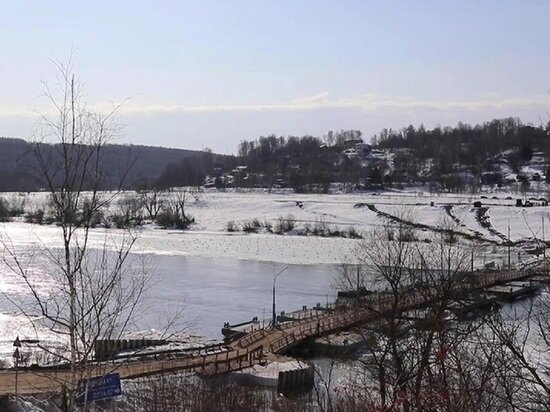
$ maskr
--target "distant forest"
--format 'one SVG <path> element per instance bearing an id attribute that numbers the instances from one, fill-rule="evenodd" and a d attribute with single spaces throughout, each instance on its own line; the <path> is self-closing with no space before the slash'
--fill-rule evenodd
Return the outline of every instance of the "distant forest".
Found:
<path id="1" fill-rule="evenodd" d="M 342 155 L 342 151 L 353 142 L 361 141 L 361 132 L 357 130 L 330 132 L 322 138 L 310 136 L 301 137 L 291 136 L 287 138 L 272 135 L 252 141 L 242 141 L 239 146 L 238 155 L 238 164 L 247 167 L 247 176 L 236 176 L 236 185 L 241 186 L 251 186 L 260 185 L 266 187 L 278 185 L 291 187 L 299 191 L 305 191 L 309 186 L 316 185 L 326 189 L 331 182 L 348 182 L 359 183 L 362 177 L 362 166 L 360 161 Z"/>
<path id="2" fill-rule="evenodd" d="M 512 170 L 519 173 L 519 167 L 523 163 L 530 161 L 534 151 L 541 152 L 545 160 L 550 159 L 550 122 L 546 126 L 536 127 L 522 124 L 519 119 L 511 118 L 490 121 L 476 126 L 460 123 L 455 127 L 437 127 L 431 130 L 427 130 L 421 125 L 417 130 L 412 126 L 396 131 L 385 129 L 373 139 L 373 145 L 379 148 L 389 150 L 396 153 L 394 160 L 395 168 L 399 171 L 406 170 L 409 179 L 418 178 L 419 169 L 428 162 L 432 164 L 431 168 L 431 178 L 455 172 L 459 170 L 471 172 L 474 176 L 478 176 L 485 171 L 490 171 L 490 160 L 501 155 L 505 157 Z"/>
<path id="3" fill-rule="evenodd" d="M 102 180 L 102 189 L 108 190 L 120 187 L 137 189 L 181 183 L 173 178 L 172 173 L 180 175 L 187 181 L 193 184 L 200 184 L 208 171 L 202 167 L 212 167 L 213 162 L 224 164 L 225 156 L 198 151 L 145 146 L 112 144 L 105 147 L 101 157 L 101 169 L 104 173 Z M 13 138 L 0 138 L 0 191 L 36 191 L 44 188 L 36 157 L 33 151 L 33 144 L 21 139 Z M 41 144 L 41 151 L 53 168 L 60 160 L 60 145 Z M 188 168 L 193 169 L 193 174 L 186 175 Z"/>
<path id="4" fill-rule="evenodd" d="M 492 183 L 501 184 L 503 178 L 499 165 L 505 164 L 510 171 L 520 174 L 522 166 L 529 163 L 535 154 L 544 164 L 544 172 L 550 163 L 550 124 L 537 127 L 523 124 L 517 118 L 495 119 L 476 126 L 460 123 L 454 127 L 437 127 L 430 130 L 420 127 L 409 126 L 400 130 L 385 129 L 369 140 L 364 139 L 359 130 L 332 131 L 321 137 L 307 136 L 295 136 L 285 137 L 272 135 L 242 141 L 235 156 L 218 155 L 208 150 L 199 151 L 128 145 L 107 145 L 102 159 L 105 176 L 103 183 L 105 189 L 114 189 L 122 180 L 124 188 L 140 188 L 208 185 L 219 187 L 289 187 L 299 191 L 326 191 L 331 183 L 338 182 L 354 188 L 426 183 L 439 185 L 443 190 L 466 184 Z M 42 189 L 30 144 L 22 139 L 0 138 L 0 191 L 29 191 Z M 55 160 L 57 146 L 44 144 L 44 149 Z"/>
<path id="5" fill-rule="evenodd" d="M 250 141 L 241 141 L 238 154 L 239 164 L 247 166 L 249 174 L 266 186 L 281 182 L 298 190 L 321 186 L 325 188 L 332 182 L 372 186 L 403 184 L 434 183 L 444 190 L 469 184 L 491 183 L 500 184 L 504 176 L 499 176 L 498 165 L 505 163 L 511 171 L 519 174 L 521 166 L 529 162 L 536 152 L 546 163 L 550 158 L 550 124 L 538 127 L 523 124 L 515 118 L 493 120 L 476 126 L 460 123 L 455 127 L 437 127 L 428 131 L 423 125 L 417 128 L 409 126 L 400 130 L 385 129 L 371 139 L 370 144 L 359 143 L 362 134 L 355 130 L 331 132 L 322 137 L 277 137 L 273 135 Z"/>

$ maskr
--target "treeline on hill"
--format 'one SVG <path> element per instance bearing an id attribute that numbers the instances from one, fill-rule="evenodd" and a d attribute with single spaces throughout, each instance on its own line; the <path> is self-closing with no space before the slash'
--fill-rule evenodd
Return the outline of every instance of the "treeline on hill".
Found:
<path id="1" fill-rule="evenodd" d="M 384 129 L 369 142 L 363 141 L 360 130 L 331 131 L 322 137 L 306 136 L 279 137 L 271 135 L 253 140 L 245 140 L 240 143 L 237 156 L 218 155 L 207 149 L 199 151 L 128 145 L 107 145 L 101 159 L 105 175 L 102 181 L 102 189 L 115 189 L 122 181 L 125 189 L 144 189 L 188 186 L 227 187 L 288 187 L 298 191 L 327 192 L 331 183 L 338 182 L 351 189 L 409 184 L 429 184 L 437 190 L 462 190 L 467 187 L 477 187 L 481 184 L 506 184 L 513 173 L 518 175 L 517 180 L 527 184 L 532 177 L 521 176 L 521 167 L 529 163 L 536 155 L 541 179 L 544 172 L 549 180 L 550 173 L 546 173 L 550 156 L 550 124 L 538 127 L 522 124 L 519 119 L 505 118 L 473 126 L 461 123 L 454 127 L 437 127 L 431 130 L 420 127 L 409 126 L 400 130 Z M 32 144 L 21 139 L 0 138 L 0 191 L 28 191 L 41 190 L 44 186 L 40 180 L 36 159 L 32 153 Z M 44 144 L 41 150 L 53 164 L 59 159 L 59 146 Z"/>
<path id="2" fill-rule="evenodd" d="M 237 166 L 237 159 L 233 156 L 225 156 L 214 154 L 210 149 L 206 148 L 202 152 L 198 152 L 193 155 L 168 164 L 156 180 L 149 182 L 148 186 L 160 189 L 164 189 L 172 187 L 195 186 L 202 186 L 205 182 L 206 177 L 217 173 L 220 174 L 225 170 L 230 170 Z M 218 187 L 225 186 L 220 183 Z"/>
<path id="3" fill-rule="evenodd" d="M 436 180 L 444 176 L 459 172 L 467 172 L 476 177 L 480 176 L 485 172 L 494 171 L 498 158 L 505 159 L 506 163 L 513 172 L 520 173 L 520 166 L 531 160 L 535 151 L 540 152 L 545 160 L 550 159 L 550 122 L 546 126 L 536 127 L 522 124 L 518 118 L 494 119 L 480 125 L 471 126 L 460 122 L 456 127 L 437 127 L 428 131 L 422 126 L 416 129 L 410 126 L 399 131 L 385 129 L 373 138 L 373 146 L 393 152 L 394 175 L 391 177 L 396 181 L 410 181 L 426 179 Z"/>
<path id="4" fill-rule="evenodd" d="M 331 182 L 358 183 L 369 174 L 373 174 L 373 167 L 364 168 L 359 161 L 341 154 L 345 148 L 361 141 L 361 132 L 357 130 L 330 132 L 322 138 L 310 136 L 297 137 L 293 136 L 286 138 L 273 135 L 262 137 L 254 141 L 242 141 L 239 146 L 238 155 L 239 164 L 246 167 L 243 171 L 239 171 L 235 177 L 235 186 L 258 186 L 271 187 L 275 185 L 293 188 L 298 191 L 312 189 L 314 185 L 318 189 L 326 191 Z"/>
<path id="5" fill-rule="evenodd" d="M 298 191 L 317 190 L 326 190 L 331 182 L 339 182 L 356 187 L 403 184 L 430 183 L 441 189 L 452 190 L 468 185 L 499 184 L 504 181 L 499 165 L 505 164 L 510 171 L 519 174 L 521 167 L 530 161 L 536 152 L 545 163 L 550 157 L 550 124 L 538 127 L 522 124 L 519 119 L 507 118 L 493 120 L 476 126 L 460 123 L 455 127 L 437 127 L 431 130 L 420 127 L 409 126 L 400 130 L 385 129 L 373 137 L 371 144 L 362 141 L 360 132 L 355 130 L 331 132 L 321 138 L 309 136 L 284 138 L 272 135 L 252 141 L 242 141 L 239 146 L 238 161 L 242 168 L 235 173 L 235 186 L 255 186 L 270 187 L 276 185 L 291 187 Z"/>
<path id="6" fill-rule="evenodd" d="M 211 171 L 213 162 L 224 162 L 225 156 L 199 151 L 147 146 L 110 144 L 103 147 L 100 159 L 103 175 L 101 181 L 101 189 L 107 190 L 116 189 L 120 187 L 127 189 L 137 189 L 171 185 L 176 186 L 180 183 L 195 184 Z M 45 186 L 36 155 L 35 144 L 22 139 L 12 138 L 0 138 L 0 191 L 4 192 L 13 191 L 35 191 L 42 190 Z M 40 152 L 44 157 L 44 161 L 51 165 L 61 165 L 61 146 L 39 142 Z"/>
<path id="7" fill-rule="evenodd" d="M 216 156 L 208 149 L 190 158 L 168 164 L 155 183 L 157 188 L 206 185 L 219 188 L 234 187 L 291 187 L 299 191 L 311 190 L 313 184 L 327 191 L 329 183 L 336 181 L 357 182 L 362 178 L 360 165 L 347 159 L 341 159 L 340 149 L 347 141 L 360 140 L 361 132 L 354 130 L 335 133 L 331 132 L 323 138 L 308 136 L 299 137 L 293 136 L 286 138 L 272 135 L 252 141 L 244 141 L 240 143 L 237 156 Z"/>

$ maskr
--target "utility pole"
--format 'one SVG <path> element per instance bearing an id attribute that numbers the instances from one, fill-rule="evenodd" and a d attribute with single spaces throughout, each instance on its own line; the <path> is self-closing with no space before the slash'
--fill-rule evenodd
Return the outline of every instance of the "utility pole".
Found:
<path id="1" fill-rule="evenodd" d="M 279 275 L 281 275 L 287 268 L 288 270 L 288 265 L 278 272 L 279 273 L 274 274 L 273 280 L 272 297 L 272 317 L 273 315 L 272 323 L 272 327 L 275 328 L 277 322 L 276 311 L 276 298 L 275 300 L 276 292 L 276 281 Z M 274 267 L 274 273 L 275 271 L 275 265 Z"/>
<path id="2" fill-rule="evenodd" d="M 511 247 L 510 230 L 510 226 L 508 222 L 508 269 L 512 268 L 511 267 Z"/>
<path id="3" fill-rule="evenodd" d="M 447 269 L 448 267 L 448 273 L 447 275 L 450 280 L 451 274 L 451 244 L 449 244 L 448 251 L 448 264 Z"/>
<path id="4" fill-rule="evenodd" d="M 544 217 L 545 216 L 541 217 L 542 223 L 542 231 L 543 249 L 543 259 L 545 263 L 546 261 L 546 250 L 545 233 L 544 221 Z"/>
<path id="5" fill-rule="evenodd" d="M 19 360 L 21 355 L 19 349 L 21 345 L 18 335 L 14 341 L 13 345 L 15 348 L 15 350 L 13 354 L 15 366 L 15 397 L 17 400 L 18 388 L 18 366 Z"/>

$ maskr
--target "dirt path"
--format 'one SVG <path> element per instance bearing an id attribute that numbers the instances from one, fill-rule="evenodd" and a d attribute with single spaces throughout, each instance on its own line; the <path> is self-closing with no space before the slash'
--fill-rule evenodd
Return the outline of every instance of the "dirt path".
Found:
<path id="1" fill-rule="evenodd" d="M 496 230 L 490 222 L 490 218 L 488 214 L 488 207 L 479 207 L 475 209 L 476 219 L 482 227 L 488 231 L 495 236 L 499 238 L 506 244 L 507 244 L 511 241 L 507 236 Z"/>
<path id="2" fill-rule="evenodd" d="M 443 207 L 446 213 L 458 226 L 466 228 L 469 231 L 476 237 L 483 238 L 483 233 L 474 229 L 471 228 L 464 224 L 463 221 L 456 216 L 453 211 L 453 205 L 445 205 Z"/>

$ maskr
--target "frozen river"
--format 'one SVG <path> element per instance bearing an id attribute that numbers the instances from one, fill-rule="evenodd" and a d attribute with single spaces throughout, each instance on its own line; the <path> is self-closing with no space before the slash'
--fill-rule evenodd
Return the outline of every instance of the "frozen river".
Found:
<path id="1" fill-rule="evenodd" d="M 196 335 L 218 340 L 222 338 L 221 331 L 224 322 L 237 323 L 249 321 L 256 315 L 261 322 L 265 318 L 266 324 L 271 319 L 273 274 L 285 269 L 276 281 L 276 295 L 277 313 L 282 310 L 289 311 L 333 300 L 336 292 L 333 286 L 339 265 L 323 264 L 287 264 L 218 257 L 204 257 L 136 252 L 130 255 L 127 261 L 130 269 L 142 270 L 144 264 L 150 279 L 140 303 L 138 314 L 129 330 L 146 332 L 162 330 L 168 321 L 177 314 L 177 321 L 172 329 L 184 329 L 184 335 Z M 21 280 L 4 265 L 0 274 L 0 357 L 5 359 L 11 356 L 13 339 L 17 336 L 28 339 L 38 338 L 52 340 L 54 345 L 57 338 L 44 331 L 35 331 L 27 320 L 21 315 L 16 306 L 30 299 L 30 293 Z M 29 244 L 18 244 L 17 252 L 28 267 L 41 293 L 48 295 L 52 293 L 52 285 L 48 275 L 50 262 Z"/>
<path id="2" fill-rule="evenodd" d="M 168 313 L 183 305 L 185 318 L 193 324 L 192 330 L 199 334 L 218 339 L 224 322 L 237 323 L 250 320 L 256 315 L 262 322 L 265 313 L 266 323 L 271 319 L 273 274 L 289 266 L 276 280 L 276 303 L 278 312 L 298 309 L 305 305 L 309 307 L 318 303 L 325 304 L 327 299 L 333 300 L 336 294 L 333 285 L 338 269 L 337 265 L 286 265 L 263 262 L 222 258 L 210 258 L 153 255 L 148 258 L 154 271 L 151 288 L 145 300 L 147 305 L 152 308 L 150 317 L 143 319 L 145 329 L 161 313 Z"/>

